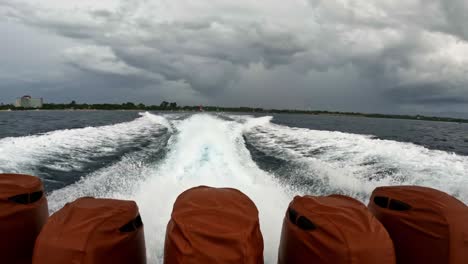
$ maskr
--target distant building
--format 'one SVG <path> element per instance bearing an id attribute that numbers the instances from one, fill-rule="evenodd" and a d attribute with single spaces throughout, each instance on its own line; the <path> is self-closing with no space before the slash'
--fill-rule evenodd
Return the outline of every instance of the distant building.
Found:
<path id="1" fill-rule="evenodd" d="M 34 108 L 42 108 L 43 106 L 43 98 L 32 98 L 31 96 L 27 95 L 17 99 L 15 103 L 15 107 Z"/>

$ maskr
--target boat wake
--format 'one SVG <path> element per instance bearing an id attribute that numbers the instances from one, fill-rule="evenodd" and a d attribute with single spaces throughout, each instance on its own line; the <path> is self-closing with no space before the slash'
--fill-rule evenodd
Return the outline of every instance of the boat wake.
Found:
<path id="1" fill-rule="evenodd" d="M 468 158 L 446 152 L 431 150 L 408 143 L 375 139 L 371 136 L 295 128 L 273 124 L 270 117 L 261 117 L 201 114 L 189 115 L 158 115 L 144 113 L 134 121 L 109 126 L 57 131 L 41 135 L 18 138 L 0 139 L 0 171 L 8 171 L 37 174 L 46 179 L 58 180 L 52 176 L 60 169 L 62 179 L 73 172 L 80 176 L 63 186 L 55 187 L 51 185 L 48 197 L 51 211 L 56 211 L 66 203 L 82 196 L 108 197 L 134 200 L 138 203 L 145 226 L 145 233 L 149 263 L 161 263 L 164 245 L 165 229 L 176 197 L 187 188 L 202 185 L 237 188 L 250 197 L 259 208 L 261 228 L 265 243 L 265 263 L 276 263 L 282 220 L 288 204 L 296 193 L 318 195 L 334 193 L 347 194 L 366 202 L 374 187 L 386 185 L 416 184 L 440 189 L 468 202 Z M 47 167 L 54 167 L 54 171 L 47 171 Z M 97 167 L 96 161 L 103 163 Z"/>

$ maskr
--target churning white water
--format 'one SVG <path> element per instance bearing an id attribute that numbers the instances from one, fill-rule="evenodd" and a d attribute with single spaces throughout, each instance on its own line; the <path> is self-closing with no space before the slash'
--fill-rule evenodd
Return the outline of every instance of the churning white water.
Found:
<path id="1" fill-rule="evenodd" d="M 0 150 L 9 150 L 9 154 L 0 153 L 0 169 L 18 168 L 22 166 L 31 167 L 45 159 L 42 155 L 55 156 L 68 155 L 75 166 L 82 164 L 82 159 L 92 159 L 93 155 L 103 155 L 108 149 L 164 130 L 169 139 L 166 144 L 150 145 L 145 149 L 127 154 L 110 165 L 91 172 L 77 182 L 52 192 L 48 197 L 51 211 L 56 211 L 66 203 L 85 195 L 136 200 L 138 204 L 145 226 L 146 241 L 149 263 L 161 263 L 166 227 L 176 197 L 186 189 L 201 185 L 237 188 L 250 197 L 257 205 L 265 244 L 265 263 L 276 263 L 282 220 L 288 204 L 294 195 L 307 193 L 317 195 L 338 192 L 353 196 L 365 202 L 374 187 L 383 185 L 416 184 L 438 188 L 456 196 L 464 202 L 468 202 L 468 157 L 428 149 L 408 143 L 375 139 L 370 136 L 287 127 L 270 123 L 271 117 L 227 116 L 219 117 L 207 114 L 197 114 L 182 118 L 175 116 L 159 116 L 144 112 L 141 117 L 131 122 L 110 126 L 50 132 L 44 135 L 19 138 L 8 138 L 0 140 Z M 256 148 L 269 156 L 286 161 L 292 170 L 280 171 L 288 175 L 280 175 L 260 169 L 246 146 L 246 140 Z M 298 180 L 315 180 L 316 185 L 312 185 L 307 188 L 297 188 Z M 150 153 L 164 150 L 164 157 L 156 160 L 145 160 Z M 27 146 L 40 143 L 32 149 Z"/>
<path id="2" fill-rule="evenodd" d="M 165 229 L 171 213 L 173 204 L 178 195 L 185 190 L 194 186 L 205 185 L 216 187 L 231 187 L 239 189 L 251 198 L 255 203 L 259 210 L 262 231 L 265 243 L 265 261 L 274 264 L 281 230 L 282 218 L 292 195 L 287 193 L 286 189 L 278 184 L 271 175 L 259 169 L 251 157 L 244 144 L 243 133 L 257 125 L 268 123 L 269 119 L 263 118 L 253 119 L 243 123 L 223 120 L 210 115 L 194 115 L 184 120 L 172 122 L 176 130 L 170 140 L 166 157 L 160 163 L 140 166 L 128 157 L 113 166 L 104 169 L 75 184 L 52 193 L 49 198 L 53 210 L 60 208 L 65 202 L 73 200 L 80 196 L 91 195 L 102 197 L 112 197 L 135 200 L 138 204 L 144 222 L 148 256 L 150 263 L 160 263 L 162 258 L 165 234 Z M 133 182 L 128 180 L 128 174 L 139 174 L 139 178 L 131 177 Z"/>

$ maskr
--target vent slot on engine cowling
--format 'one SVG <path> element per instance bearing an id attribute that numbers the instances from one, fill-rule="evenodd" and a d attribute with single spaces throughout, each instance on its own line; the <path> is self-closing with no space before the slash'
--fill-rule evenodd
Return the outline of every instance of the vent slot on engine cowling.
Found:
<path id="1" fill-rule="evenodd" d="M 373 200 L 376 205 L 382 208 L 387 208 L 389 199 L 388 197 L 379 196 L 375 196 Z"/>
<path id="2" fill-rule="evenodd" d="M 296 225 L 303 230 L 307 231 L 311 231 L 316 229 L 316 227 L 310 220 L 303 216 L 300 216 L 297 220 L 297 221 Z"/>
<path id="3" fill-rule="evenodd" d="M 288 217 L 290 221 L 294 224 L 296 223 L 297 216 L 298 214 L 294 209 L 290 208 L 288 208 Z"/>
<path id="4" fill-rule="evenodd" d="M 8 198 L 8 200 L 19 204 L 31 204 L 36 202 L 40 200 L 43 196 L 43 191 L 38 191 L 36 192 L 22 194 L 14 196 Z"/>
<path id="5" fill-rule="evenodd" d="M 408 204 L 401 201 L 392 199 L 389 204 L 389 205 L 388 209 L 396 211 L 406 211 L 411 209 L 411 206 Z"/>
<path id="6" fill-rule="evenodd" d="M 144 225 L 143 224 L 140 214 L 137 217 L 121 227 L 119 230 L 121 232 L 126 233 L 135 231 Z"/>
<path id="7" fill-rule="evenodd" d="M 290 208 L 288 208 L 288 218 L 291 222 L 291 223 L 295 225 L 301 229 L 307 231 L 315 230 L 316 228 L 315 224 L 312 223 L 309 219 L 304 216 L 299 216 L 299 214 L 294 209 Z"/>

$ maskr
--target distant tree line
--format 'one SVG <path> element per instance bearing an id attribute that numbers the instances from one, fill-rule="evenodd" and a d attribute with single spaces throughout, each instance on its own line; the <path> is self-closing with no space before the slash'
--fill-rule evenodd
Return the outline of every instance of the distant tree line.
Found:
<path id="1" fill-rule="evenodd" d="M 380 118 L 403 119 L 452 122 L 468 123 L 467 119 L 441 117 L 432 117 L 417 115 L 401 115 L 383 114 L 369 113 L 347 112 L 341 112 L 314 110 L 268 109 L 249 107 L 232 107 L 210 106 L 203 106 L 201 110 L 209 112 L 233 112 L 256 113 L 273 113 L 296 114 L 327 115 L 355 116 L 359 117 Z M 180 106 L 175 102 L 164 101 L 157 105 L 146 105 L 141 103 L 137 104 L 130 102 L 119 104 L 85 104 L 87 103 L 80 104 L 73 101 L 67 104 L 54 104 L 56 103 L 43 104 L 42 110 L 134 110 L 157 111 L 199 111 L 201 106 Z M 0 110 L 35 110 L 31 108 L 16 107 L 11 104 L 0 104 Z"/>

